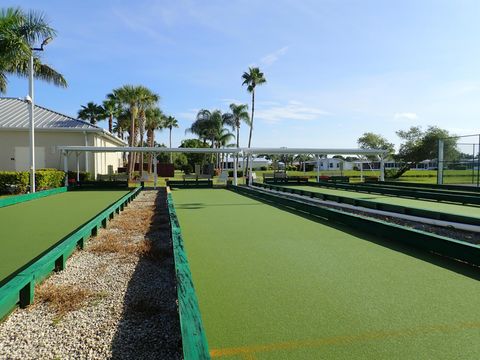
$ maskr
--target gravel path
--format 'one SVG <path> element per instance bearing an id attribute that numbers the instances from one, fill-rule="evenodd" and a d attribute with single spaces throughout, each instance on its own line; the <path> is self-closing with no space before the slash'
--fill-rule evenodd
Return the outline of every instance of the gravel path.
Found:
<path id="1" fill-rule="evenodd" d="M 90 239 L 84 251 L 78 251 L 71 256 L 64 271 L 54 274 L 41 285 L 39 294 L 48 287 L 69 286 L 87 291 L 88 297 L 82 301 L 78 309 L 64 313 L 53 307 L 51 303 L 41 300 L 42 296 L 36 296 L 35 304 L 26 309 L 16 309 L 0 326 L 0 359 L 181 359 L 181 338 L 177 308 L 173 256 L 168 229 L 168 214 L 165 207 L 165 193 L 149 190 L 142 192 L 120 215 L 110 222 L 107 230 L 101 230 L 96 238 Z M 149 243 L 153 245 L 149 248 L 131 246 Z M 108 251 L 110 243 L 115 244 L 115 252 Z"/>

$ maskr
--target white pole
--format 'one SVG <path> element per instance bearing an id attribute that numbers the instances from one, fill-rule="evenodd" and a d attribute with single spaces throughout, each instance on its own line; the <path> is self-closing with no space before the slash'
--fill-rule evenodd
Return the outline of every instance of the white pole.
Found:
<path id="1" fill-rule="evenodd" d="M 69 152 L 65 151 L 63 153 L 64 164 L 65 180 L 65 186 L 68 187 L 68 153 Z"/>
<path id="2" fill-rule="evenodd" d="M 437 184 L 443 184 L 443 180 L 444 160 L 444 140 L 440 139 L 439 141 L 438 139 L 438 146 L 437 167 Z"/>
<path id="3" fill-rule="evenodd" d="M 384 170 L 384 160 L 383 156 L 381 156 L 380 161 L 380 181 L 385 181 Z"/>
<path id="4" fill-rule="evenodd" d="M 89 172 L 89 154 L 86 150 L 85 155 L 85 172 Z M 88 146 L 88 137 L 87 132 L 84 132 L 84 138 L 85 146 Z"/>
<path id="5" fill-rule="evenodd" d="M 34 83 L 33 76 L 34 78 L 33 55 L 33 51 L 30 56 L 29 65 L 29 93 L 30 101 L 29 105 L 30 129 L 30 190 L 32 193 L 36 193 L 35 176 L 35 145 L 34 122 Z"/>
<path id="6" fill-rule="evenodd" d="M 78 183 L 80 179 L 80 174 L 79 176 L 80 171 L 79 158 L 80 154 L 78 151 L 76 154 L 76 172 L 77 170 L 76 179 L 77 183 Z"/>
<path id="7" fill-rule="evenodd" d="M 157 185 L 158 178 L 157 171 L 157 154 L 154 154 L 154 189 L 156 189 Z"/>
<path id="8" fill-rule="evenodd" d="M 250 187 L 252 184 L 252 168 L 253 156 L 251 155 L 249 155 L 249 180 L 248 182 Z"/>
<path id="9" fill-rule="evenodd" d="M 316 179 L 318 183 L 319 182 L 320 172 L 320 161 L 318 153 L 316 156 L 317 164 L 317 175 Z"/>
<path id="10" fill-rule="evenodd" d="M 238 185 L 237 170 L 238 166 L 237 155 L 239 154 L 235 154 L 234 157 L 234 168 L 233 170 L 234 184 L 236 186 Z"/>
<path id="11" fill-rule="evenodd" d="M 362 160 L 360 164 L 361 174 L 361 182 L 365 181 L 364 180 L 363 171 L 363 162 Z"/>

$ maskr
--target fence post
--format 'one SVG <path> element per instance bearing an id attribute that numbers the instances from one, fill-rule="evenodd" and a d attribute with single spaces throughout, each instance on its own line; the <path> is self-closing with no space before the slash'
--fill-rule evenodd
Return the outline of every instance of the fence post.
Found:
<path id="1" fill-rule="evenodd" d="M 437 167 L 437 184 L 441 185 L 442 183 L 443 185 L 443 176 L 444 156 L 444 140 L 439 138 L 438 143 L 438 148 Z"/>

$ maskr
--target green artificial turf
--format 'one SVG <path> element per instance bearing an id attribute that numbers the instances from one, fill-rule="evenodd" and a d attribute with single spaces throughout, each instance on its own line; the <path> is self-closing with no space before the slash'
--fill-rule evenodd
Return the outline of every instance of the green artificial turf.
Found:
<path id="1" fill-rule="evenodd" d="M 115 190 L 113 191 L 75 191 L 58 194 L 6 207 L 0 208 L 0 282 L 4 279 L 39 255 L 73 231 L 91 219 L 110 205 L 129 192 L 125 190 Z"/>
<path id="2" fill-rule="evenodd" d="M 370 241 L 368 237 L 348 230 L 335 228 L 222 189 L 188 189 L 172 191 L 178 215 L 212 357 L 222 359 L 430 359 L 477 358 L 480 353 L 480 286 L 477 280 L 421 259 L 411 252 L 397 251 Z"/>
<path id="3" fill-rule="evenodd" d="M 420 209 L 430 210 L 452 214 L 480 218 L 480 207 L 478 206 L 452 204 L 448 203 L 398 197 L 381 194 L 375 194 L 343 190 L 332 189 L 312 186 L 302 186 L 292 185 L 295 189 L 327 194 L 341 196 L 358 199 L 366 200 L 374 202 L 396 205 Z"/>

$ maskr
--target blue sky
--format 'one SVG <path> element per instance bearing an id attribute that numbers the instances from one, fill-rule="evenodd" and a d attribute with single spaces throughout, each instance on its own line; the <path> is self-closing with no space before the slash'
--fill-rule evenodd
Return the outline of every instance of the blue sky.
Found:
<path id="1" fill-rule="evenodd" d="M 113 88 L 126 84 L 143 84 L 160 94 L 162 111 L 179 119 L 180 127 L 173 132 L 174 145 L 177 146 L 200 108 L 227 110 L 230 102 L 250 103 L 250 96 L 241 84 L 241 75 L 249 66 L 256 65 L 264 71 L 268 83 L 257 90 L 253 146 L 322 147 L 356 147 L 356 139 L 368 130 L 379 133 L 398 145 L 395 131 L 414 125 L 437 125 L 459 134 L 479 133 L 480 105 L 480 2 L 475 0 L 357 1 L 328 0 L 200 1 L 181 0 L 165 1 L 28 1 L 16 2 L 4 0 L 1 7 L 15 6 L 43 11 L 59 34 L 42 55 L 45 61 L 64 74 L 70 84 L 67 90 L 36 81 L 36 103 L 73 116 L 81 105 L 90 101 L 101 102 Z M 7 96 L 22 97 L 27 94 L 27 80 L 10 77 Z M 166 143 L 169 135 L 166 131 L 157 133 L 157 140 Z M 241 145 L 246 145 L 248 133 L 245 126 L 241 134 Z"/>

